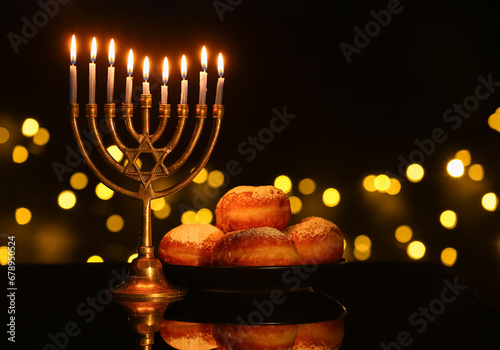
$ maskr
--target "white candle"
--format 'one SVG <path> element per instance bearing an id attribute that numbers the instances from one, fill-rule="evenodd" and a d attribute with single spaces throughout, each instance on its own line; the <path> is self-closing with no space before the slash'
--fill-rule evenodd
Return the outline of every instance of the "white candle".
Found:
<path id="1" fill-rule="evenodd" d="M 199 103 L 200 105 L 204 105 L 206 104 L 207 82 L 207 54 L 205 46 L 203 46 L 201 58 L 201 63 L 203 71 L 200 72 L 200 82 L 199 99 Z"/>
<path id="2" fill-rule="evenodd" d="M 114 83 L 115 69 L 113 66 L 115 58 L 115 54 L 114 41 L 115 40 L 111 39 L 109 50 L 109 61 L 110 67 L 108 67 L 107 93 L 107 103 L 113 103 L 114 87 Z"/>
<path id="3" fill-rule="evenodd" d="M 168 86 L 166 85 L 168 82 L 168 74 L 169 76 L 168 67 L 168 61 L 167 57 L 164 58 L 163 69 L 162 80 L 163 84 L 161 87 L 161 103 L 163 104 L 167 104 L 168 102 Z"/>
<path id="4" fill-rule="evenodd" d="M 150 94 L 149 81 L 148 83 L 149 73 L 149 60 L 147 56 L 146 56 L 144 61 L 143 70 L 143 76 L 144 80 L 143 85 L 143 94 Z"/>
<path id="5" fill-rule="evenodd" d="M 180 103 L 183 104 L 187 104 L 188 85 L 188 81 L 186 80 L 187 74 L 187 63 L 185 55 L 183 55 L 182 58 L 181 68 L 181 72 L 183 80 L 181 82 L 181 98 Z"/>
<path id="6" fill-rule="evenodd" d="M 76 58 L 76 42 L 75 35 L 73 35 L 72 38 L 71 45 L 70 58 L 71 62 L 70 71 L 70 103 L 76 103 L 77 101 L 77 79 Z"/>
<path id="7" fill-rule="evenodd" d="M 133 52 L 131 48 L 129 52 L 127 70 L 128 76 L 126 79 L 126 86 L 125 103 L 131 103 L 132 90 L 133 86 L 133 76 L 132 78 L 133 70 Z"/>
<path id="8" fill-rule="evenodd" d="M 216 96 L 215 104 L 220 105 L 222 105 L 223 89 L 224 82 L 225 78 L 223 78 L 224 71 L 223 60 L 222 54 L 220 53 L 218 57 L 218 68 L 219 76 L 217 85 Z"/>
<path id="9" fill-rule="evenodd" d="M 91 63 L 89 63 L 89 103 L 94 105 L 95 101 L 96 81 L 96 66 L 94 60 L 95 62 L 96 56 L 96 38 L 94 37 L 92 41 L 91 54 Z"/>

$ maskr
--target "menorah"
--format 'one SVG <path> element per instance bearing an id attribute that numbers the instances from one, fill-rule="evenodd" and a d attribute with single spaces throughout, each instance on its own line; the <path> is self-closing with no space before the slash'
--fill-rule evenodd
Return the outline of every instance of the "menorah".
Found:
<path id="1" fill-rule="evenodd" d="M 176 300 L 182 298 L 184 291 L 169 285 L 163 273 L 162 264 L 154 255 L 154 248 L 152 240 L 151 200 L 167 196 L 180 190 L 190 183 L 205 166 L 213 150 L 218 137 L 224 112 L 224 106 L 219 104 L 213 106 L 213 124 L 211 134 L 203 154 L 192 170 L 178 182 L 166 188 L 159 190 L 152 188 L 155 181 L 168 177 L 181 168 L 191 155 L 200 138 L 207 114 L 207 105 L 196 104 L 196 124 L 188 145 L 176 161 L 167 166 L 165 160 L 178 144 L 184 131 L 189 112 L 189 104 L 177 104 L 177 125 L 171 138 L 164 146 L 156 147 L 155 143 L 160 140 L 166 129 L 167 122 L 170 117 L 171 108 L 170 104 L 159 103 L 159 123 L 155 132 L 151 132 L 150 125 L 152 94 L 141 94 L 140 99 L 142 115 L 142 129 L 139 133 L 133 125 L 133 103 L 122 103 L 121 109 L 126 128 L 132 142 L 136 143 L 136 147 L 128 147 L 118 134 L 115 121 L 116 103 L 105 103 L 104 114 L 113 142 L 126 157 L 127 163 L 122 165 L 112 157 L 104 145 L 97 123 L 98 107 L 96 103 L 86 104 L 86 115 L 90 131 L 97 148 L 108 165 L 121 174 L 138 182 L 138 189 L 134 191 L 118 185 L 103 174 L 90 157 L 89 153 L 84 146 L 78 123 L 79 111 L 79 103 L 70 103 L 69 107 L 72 128 L 79 148 L 87 164 L 103 184 L 116 192 L 142 201 L 142 218 L 137 257 L 130 264 L 128 274 L 124 282 L 112 290 L 113 298 L 117 301 L 132 302 L 162 300 Z M 150 154 L 154 160 L 154 165 L 150 171 L 142 171 L 136 161 L 143 154 Z"/>

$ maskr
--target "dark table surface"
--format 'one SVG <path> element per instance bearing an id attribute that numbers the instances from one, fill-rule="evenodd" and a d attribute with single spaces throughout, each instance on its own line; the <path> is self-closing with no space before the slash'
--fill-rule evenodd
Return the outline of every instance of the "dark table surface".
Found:
<path id="1" fill-rule="evenodd" d="M 314 287 L 316 294 L 328 294 L 340 302 L 347 310 L 344 320 L 344 338 L 340 349 L 500 349 L 500 320 L 499 313 L 476 296 L 471 289 L 436 265 L 427 263 L 347 263 L 335 269 L 318 285 Z M 118 284 L 126 269 L 125 265 L 101 264 L 79 265 L 18 265 L 16 272 L 17 287 L 15 302 L 16 343 L 6 342 L 8 349 L 52 350 L 57 349 L 136 349 L 135 335 L 129 327 L 126 314 L 120 305 L 110 301 L 106 295 L 108 287 Z M 153 349 L 171 349 L 157 332 Z M 201 306 L 200 316 L 204 323 L 210 320 L 210 313 Z M 179 314 L 179 308 L 171 306 L 165 312 L 165 317 Z M 229 297 L 221 308 L 221 312 L 231 310 L 233 303 Z M 207 297 L 202 300 L 213 308 L 219 307 Z M 324 316 L 325 310 L 315 310 L 312 306 L 310 316 L 318 312 Z M 2 331 L 2 343 L 9 335 Z"/>

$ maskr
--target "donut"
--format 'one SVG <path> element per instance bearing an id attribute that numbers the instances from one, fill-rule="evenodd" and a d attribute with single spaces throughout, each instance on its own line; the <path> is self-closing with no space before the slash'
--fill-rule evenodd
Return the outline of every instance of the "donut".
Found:
<path id="1" fill-rule="evenodd" d="M 337 319 L 335 320 L 304 324 L 299 324 L 297 336 L 292 350 L 335 350 L 340 348 L 344 334 L 344 324 L 343 319 Z"/>
<path id="2" fill-rule="evenodd" d="M 292 240 L 284 233 L 272 227 L 260 227 L 251 229 L 231 232 L 226 234 L 214 249 L 212 260 L 213 266 L 271 266 L 294 265 L 297 263 L 297 252 Z"/>
<path id="3" fill-rule="evenodd" d="M 213 334 L 218 346 L 222 349 L 241 350 L 287 350 L 292 348 L 297 335 L 297 325 L 240 325 L 214 324 Z"/>
<path id="4" fill-rule="evenodd" d="M 182 349 L 187 350 L 191 349 L 202 350 L 210 350 L 216 348 L 217 344 L 213 336 L 213 326 L 210 324 L 206 324 L 186 322 L 167 320 L 163 319 L 161 325 L 160 330 L 160 334 L 164 341 L 172 347 L 176 349 Z"/>
<path id="5" fill-rule="evenodd" d="M 193 223 L 191 224 L 183 224 L 167 232 L 161 240 L 158 252 L 159 259 L 165 264 L 196 266 L 210 266 L 213 250 L 217 243 L 223 238 L 224 234 L 221 230 L 210 224 Z"/>
<path id="6" fill-rule="evenodd" d="M 302 220 L 300 223 L 287 227 L 284 231 L 292 240 L 297 250 L 298 258 L 298 264 L 318 264 L 336 262 L 342 258 L 343 252 L 343 237 L 339 228 L 333 223 L 325 219 L 318 217 L 309 217 Z"/>
<path id="7" fill-rule="evenodd" d="M 215 210 L 216 222 L 216 226 L 226 233 L 232 231 L 243 230 L 258 227 L 272 227 L 282 231 L 286 227 L 291 216 L 290 202 L 286 194 L 281 190 L 273 186 L 238 186 L 225 193 L 223 197 L 218 202 Z"/>

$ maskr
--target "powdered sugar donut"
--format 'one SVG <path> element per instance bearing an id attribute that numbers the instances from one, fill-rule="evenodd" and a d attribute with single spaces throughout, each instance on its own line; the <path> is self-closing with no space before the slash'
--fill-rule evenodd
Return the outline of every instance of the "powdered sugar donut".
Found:
<path id="1" fill-rule="evenodd" d="M 205 324 L 167 320 L 163 319 L 160 329 L 160 333 L 165 342 L 176 349 L 185 349 L 208 350 L 215 349 L 217 345 L 212 333 L 213 326 L 210 324 Z"/>
<path id="2" fill-rule="evenodd" d="M 243 230 L 258 227 L 272 227 L 282 231 L 286 227 L 291 216 L 290 202 L 286 194 L 281 190 L 273 186 L 239 186 L 230 190 L 221 198 L 216 207 L 215 213 L 216 217 L 216 226 L 223 231 L 227 233 L 232 231 Z"/>
<path id="3" fill-rule="evenodd" d="M 299 223 L 286 228 L 284 231 L 293 241 L 297 250 L 298 258 L 298 264 L 315 264 L 335 262 L 341 260 L 343 253 L 343 237 L 339 228 L 333 223 L 325 219 L 318 217 L 309 217 L 304 219 Z"/>
<path id="4" fill-rule="evenodd" d="M 215 324 L 213 333 L 218 346 L 222 349 L 241 350 L 287 350 L 292 349 L 295 340 L 297 336 L 297 330 L 298 326 L 294 324 L 288 325 L 242 325 L 220 324 Z"/>
<path id="5" fill-rule="evenodd" d="M 210 263 L 214 247 L 222 238 L 224 234 L 221 230 L 210 224 L 193 223 L 191 224 L 184 224 L 177 227 L 168 232 L 163 238 L 160 244 L 158 252 L 159 258 L 163 263 L 175 265 L 202 266 L 210 265 Z"/>

